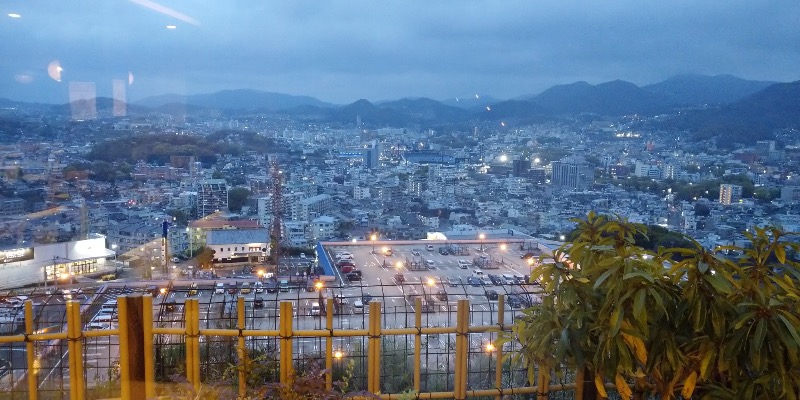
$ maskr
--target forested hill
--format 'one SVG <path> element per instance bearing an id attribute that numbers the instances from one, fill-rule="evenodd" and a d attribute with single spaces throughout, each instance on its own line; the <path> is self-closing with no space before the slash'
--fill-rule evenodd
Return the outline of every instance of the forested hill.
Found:
<path id="1" fill-rule="evenodd" d="M 276 151 L 274 141 L 252 132 L 230 131 L 220 131 L 205 137 L 201 136 L 166 134 L 154 134 L 124 137 L 106 141 L 96 144 L 86 157 L 90 160 L 97 161 L 118 162 L 122 161 L 132 164 L 142 160 L 148 163 L 163 165 L 169 162 L 170 156 L 196 156 L 197 160 L 207 165 L 214 163 L 219 155 L 241 155 L 246 151 L 269 152 Z"/>

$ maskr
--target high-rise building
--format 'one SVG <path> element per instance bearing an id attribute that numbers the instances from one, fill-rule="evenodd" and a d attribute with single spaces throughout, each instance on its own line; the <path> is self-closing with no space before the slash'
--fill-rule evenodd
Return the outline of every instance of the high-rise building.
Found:
<path id="1" fill-rule="evenodd" d="M 365 149 L 363 155 L 364 160 L 364 164 L 366 167 L 371 169 L 376 168 L 380 165 L 380 147 L 378 141 L 374 140 L 371 144 L 369 148 Z"/>
<path id="2" fill-rule="evenodd" d="M 209 179 L 199 182 L 198 186 L 197 209 L 197 217 L 201 218 L 218 211 L 227 211 L 228 203 L 228 188 L 225 179 Z"/>
<path id="3" fill-rule="evenodd" d="M 512 173 L 514 177 L 521 177 L 526 175 L 531 166 L 530 160 L 522 160 L 516 159 L 512 161 Z"/>
<path id="4" fill-rule="evenodd" d="M 742 199 L 743 190 L 742 186 L 729 184 L 721 184 L 720 187 L 720 195 L 719 200 L 721 204 L 725 205 L 729 205 L 737 203 Z"/>
<path id="5" fill-rule="evenodd" d="M 594 170 L 585 160 L 579 157 L 568 157 L 558 161 L 551 162 L 552 170 L 552 176 L 551 183 L 555 186 L 566 188 L 579 189 L 589 189 L 593 183 L 594 177 Z"/>

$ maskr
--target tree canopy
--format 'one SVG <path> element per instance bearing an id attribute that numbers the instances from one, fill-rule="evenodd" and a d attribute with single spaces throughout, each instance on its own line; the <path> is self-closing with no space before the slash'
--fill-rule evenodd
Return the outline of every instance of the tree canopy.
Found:
<path id="1" fill-rule="evenodd" d="M 694 246 L 690 249 L 662 249 L 650 251 L 636 245 L 636 237 L 651 234 L 646 226 L 590 213 L 586 219 L 579 220 L 576 237 L 554 251 L 555 264 L 541 263 L 530 277 L 540 281 L 543 289 L 542 302 L 525 310 L 525 316 L 515 325 L 513 333 L 523 345 L 523 357 L 531 370 L 541 367 L 539 372 L 577 370 L 581 381 L 595 382 L 584 386 L 585 390 L 606 398 L 605 382 L 612 381 L 623 399 L 657 397 L 668 400 L 676 397 L 710 399 L 797 399 L 800 392 L 800 363 L 798 359 L 800 343 L 800 294 L 797 284 L 800 274 L 798 263 L 786 257 L 787 250 L 797 250 L 800 244 L 786 240 L 784 232 L 774 228 L 746 233 L 750 245 L 709 250 L 686 237 Z M 723 257 L 721 251 L 734 250 L 743 256 L 735 261 Z"/>

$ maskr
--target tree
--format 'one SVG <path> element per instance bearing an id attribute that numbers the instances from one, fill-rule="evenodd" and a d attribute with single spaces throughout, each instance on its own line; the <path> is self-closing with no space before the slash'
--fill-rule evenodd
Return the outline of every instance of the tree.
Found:
<path id="1" fill-rule="evenodd" d="M 229 190 L 228 195 L 228 209 L 232 212 L 240 212 L 242 208 L 246 204 L 251 193 L 249 189 L 242 187 L 236 187 Z"/>
<path id="2" fill-rule="evenodd" d="M 741 248 L 732 246 L 709 251 L 690 239 L 694 248 L 648 251 L 635 245 L 635 236 L 649 234 L 646 226 L 590 213 L 585 220 L 579 220 L 575 238 L 554 251 L 555 264 L 543 263 L 533 271 L 532 279 L 539 279 L 544 290 L 542 303 L 529 308 L 512 331 L 523 345 L 522 354 L 530 369 L 539 368 L 543 379 L 549 379 L 549 370 L 563 375 L 563 367 L 576 370 L 587 398 L 606 397 L 604 382 L 613 381 L 622 399 L 642 399 L 654 395 L 664 399 L 677 397 L 710 399 L 731 398 L 746 399 L 775 398 L 796 399 L 800 390 L 800 333 L 800 295 L 796 283 L 800 276 L 797 263 L 786 258 L 787 249 L 797 249 L 800 244 L 784 240 L 784 233 L 776 229 L 757 229 L 754 234 L 746 234 L 751 244 Z M 734 262 L 717 253 L 727 250 L 742 251 L 743 257 Z"/>
<path id="3" fill-rule="evenodd" d="M 196 258 L 200 268 L 209 268 L 213 266 L 213 260 L 215 253 L 215 251 L 207 247 L 203 247 L 199 252 Z"/>

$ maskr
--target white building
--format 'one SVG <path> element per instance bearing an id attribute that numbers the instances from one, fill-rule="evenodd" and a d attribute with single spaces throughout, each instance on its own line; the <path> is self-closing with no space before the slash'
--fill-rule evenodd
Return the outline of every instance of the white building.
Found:
<path id="1" fill-rule="evenodd" d="M 265 256 L 269 254 L 268 243 L 269 234 L 266 228 L 252 228 L 250 229 L 227 229 L 211 230 L 206 232 L 206 246 L 215 252 L 214 257 L 214 262 L 220 263 L 231 262 L 259 262 L 263 261 Z"/>

